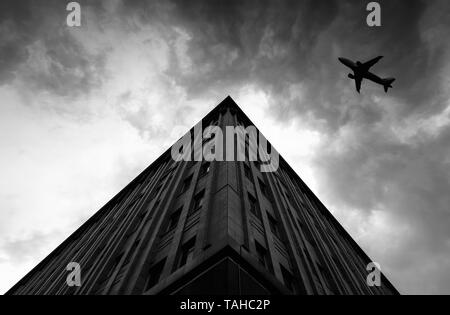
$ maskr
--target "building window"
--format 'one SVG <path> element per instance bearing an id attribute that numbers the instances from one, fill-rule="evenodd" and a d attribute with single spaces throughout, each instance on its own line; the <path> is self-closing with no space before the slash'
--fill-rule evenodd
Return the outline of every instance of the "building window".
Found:
<path id="1" fill-rule="evenodd" d="M 163 184 L 161 180 L 160 181 L 158 184 L 153 190 L 150 196 L 150 199 L 154 199 L 157 195 L 161 189 L 161 188 Z"/>
<path id="2" fill-rule="evenodd" d="M 268 263 L 267 250 L 260 244 L 256 241 L 255 242 L 255 246 L 258 259 L 259 262 L 262 266 L 267 267 L 268 267 Z"/>
<path id="3" fill-rule="evenodd" d="M 159 262 L 150 268 L 149 275 L 147 282 L 145 286 L 145 291 L 149 290 L 151 288 L 157 284 L 161 276 L 166 260 L 166 257 Z"/>
<path id="4" fill-rule="evenodd" d="M 259 219 L 261 218 L 261 217 L 258 205 L 257 206 L 257 201 L 249 192 L 248 194 L 248 198 L 250 206 L 250 212 Z"/>
<path id="5" fill-rule="evenodd" d="M 133 244 L 123 264 L 124 266 L 128 264 L 131 260 L 131 259 L 139 244 L 140 240 L 141 239 L 137 239 Z"/>
<path id="6" fill-rule="evenodd" d="M 244 167 L 244 173 L 247 178 L 251 181 L 252 181 L 252 175 L 250 167 L 245 162 Z"/>
<path id="7" fill-rule="evenodd" d="M 100 283 L 98 283 L 96 289 L 94 293 L 94 295 L 98 295 L 102 294 L 109 279 L 105 277 L 105 278 L 102 279 Z"/>
<path id="8" fill-rule="evenodd" d="M 102 224 L 98 233 L 99 236 L 102 234 L 106 227 L 106 224 L 103 224 L 103 226 Z"/>
<path id="9" fill-rule="evenodd" d="M 192 175 L 191 175 L 183 181 L 183 185 L 181 191 L 183 193 L 187 191 L 190 187 L 192 179 Z"/>
<path id="10" fill-rule="evenodd" d="M 273 235 L 280 239 L 281 239 L 281 235 L 279 229 L 278 223 L 275 218 L 274 219 L 270 213 L 267 213 L 270 229 Z"/>
<path id="11" fill-rule="evenodd" d="M 132 226 L 128 230 L 126 234 L 124 235 L 129 236 L 135 232 L 136 232 L 139 226 L 140 222 L 140 217 L 138 221 L 139 222 L 133 222 Z"/>
<path id="12" fill-rule="evenodd" d="M 165 177 L 171 176 L 174 174 L 172 173 L 175 168 L 175 165 L 173 165 L 169 167 L 168 168 L 164 173 L 162 176 L 162 178 L 167 178 Z"/>
<path id="13" fill-rule="evenodd" d="M 203 189 L 202 191 L 198 193 L 194 196 L 192 205 L 190 213 L 191 214 L 199 210 L 203 205 L 204 201 L 204 196 L 205 192 Z"/>
<path id="14" fill-rule="evenodd" d="M 143 212 L 139 213 L 137 220 L 138 221 L 137 224 L 140 225 L 140 224 L 144 219 L 148 212 L 146 211 L 141 211 Z"/>
<path id="15" fill-rule="evenodd" d="M 192 260 L 194 252 L 195 246 L 195 241 L 196 241 L 195 237 L 193 237 L 187 242 L 181 246 L 178 263 L 177 266 L 179 268 L 183 266 Z"/>
<path id="16" fill-rule="evenodd" d="M 329 269 L 324 268 L 322 264 L 321 263 L 317 263 L 318 268 L 320 273 L 321 273 L 323 279 L 326 287 L 328 291 L 333 292 L 331 293 L 335 294 L 335 288 L 332 281 L 334 281 L 333 280 L 332 276 L 328 270 Z M 351 281 L 347 284 L 351 285 Z"/>
<path id="17" fill-rule="evenodd" d="M 259 159 L 259 158 L 258 156 L 258 160 L 254 161 L 255 168 L 259 170 L 260 170 L 261 163 Z"/>
<path id="18" fill-rule="evenodd" d="M 264 184 L 261 180 L 257 180 L 259 181 L 259 186 L 262 194 L 266 197 L 268 197 L 267 186 L 266 188 L 265 182 Z"/>
<path id="19" fill-rule="evenodd" d="M 170 231 L 176 228 L 178 224 L 179 219 L 181 214 L 181 208 L 180 208 L 174 212 L 170 215 L 168 224 L 166 232 Z"/>
<path id="20" fill-rule="evenodd" d="M 200 178 L 208 174 L 210 170 L 210 167 L 211 163 L 209 162 L 205 162 L 201 165 L 200 170 L 199 176 Z"/>
<path id="21" fill-rule="evenodd" d="M 141 191 L 137 194 L 136 194 L 130 203 L 128 207 L 128 209 L 132 209 L 136 204 L 142 197 L 144 195 L 144 191 Z"/>
<path id="22" fill-rule="evenodd" d="M 115 270 L 118 266 L 123 256 L 123 253 L 120 254 L 120 255 L 115 258 L 113 263 L 109 269 L 109 270 L 105 278 L 106 278 L 106 282 L 112 276 Z"/>
<path id="23" fill-rule="evenodd" d="M 159 206 L 160 202 L 159 198 L 154 204 L 153 208 L 152 209 L 153 212 L 156 211 L 156 210 Z"/>
<path id="24" fill-rule="evenodd" d="M 297 218 L 297 222 L 299 227 L 299 230 L 303 230 L 304 228 L 304 226 L 302 222 Z"/>
<path id="25" fill-rule="evenodd" d="M 280 263 L 280 267 L 283 279 L 285 285 L 290 291 L 294 292 L 294 280 L 292 274 L 285 268 Z"/>
<path id="26" fill-rule="evenodd" d="M 309 228 L 305 227 L 305 226 L 301 221 L 297 219 L 297 221 L 301 231 L 302 231 L 304 236 L 311 246 L 315 244 L 314 239 Z"/>

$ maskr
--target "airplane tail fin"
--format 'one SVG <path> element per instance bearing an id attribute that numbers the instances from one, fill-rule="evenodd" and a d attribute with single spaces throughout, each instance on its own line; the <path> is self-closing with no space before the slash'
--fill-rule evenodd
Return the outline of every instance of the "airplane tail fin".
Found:
<path id="1" fill-rule="evenodd" d="M 395 80 L 395 78 L 385 78 L 387 79 L 383 79 L 383 82 L 384 90 L 387 94 L 388 88 L 392 88 L 392 85 L 391 85 Z"/>

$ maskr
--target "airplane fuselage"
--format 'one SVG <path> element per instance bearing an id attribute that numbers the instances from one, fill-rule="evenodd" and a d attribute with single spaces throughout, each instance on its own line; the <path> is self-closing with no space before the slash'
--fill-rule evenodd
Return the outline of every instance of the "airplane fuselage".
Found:
<path id="1" fill-rule="evenodd" d="M 392 87 L 391 84 L 395 79 L 393 78 L 388 78 L 384 79 L 380 77 L 369 71 L 370 67 L 372 66 L 382 58 L 382 56 L 379 56 L 365 63 L 362 63 L 358 61 L 356 63 L 346 58 L 340 57 L 338 60 L 353 71 L 353 74 L 350 74 L 347 76 L 355 81 L 357 91 L 359 92 L 360 87 L 362 79 L 367 79 L 376 83 L 384 86 L 385 91 L 387 92 L 387 88 Z"/>
<path id="2" fill-rule="evenodd" d="M 352 61 L 348 59 L 344 58 L 340 57 L 342 58 L 338 58 L 341 62 L 342 63 L 348 67 L 353 71 L 355 76 L 360 76 L 367 79 L 379 84 L 383 84 L 383 83 L 382 79 L 378 76 L 367 70 L 361 69 L 362 68 Z"/>
<path id="3" fill-rule="evenodd" d="M 369 71 L 367 71 L 363 73 L 362 77 L 370 80 L 376 83 L 383 85 L 383 79 Z"/>

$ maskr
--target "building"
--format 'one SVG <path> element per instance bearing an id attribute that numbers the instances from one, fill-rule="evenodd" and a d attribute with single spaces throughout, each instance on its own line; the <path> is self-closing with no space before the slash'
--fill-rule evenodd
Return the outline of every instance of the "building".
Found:
<path id="1" fill-rule="evenodd" d="M 366 266 L 372 261 L 353 240 L 281 156 L 277 170 L 273 172 L 261 172 L 261 161 L 174 161 L 170 148 L 155 161 L 59 246 L 6 294 L 233 294 L 399 294 L 390 282 L 381 274 L 381 286 L 367 286 L 366 281 L 368 273 Z M 201 121 L 202 128 L 209 126 L 252 126 L 253 124 L 231 98 L 227 97 Z M 76 261 L 81 267 L 82 286 L 68 286 L 66 265 Z M 203 146 L 214 138 L 202 139 Z"/>

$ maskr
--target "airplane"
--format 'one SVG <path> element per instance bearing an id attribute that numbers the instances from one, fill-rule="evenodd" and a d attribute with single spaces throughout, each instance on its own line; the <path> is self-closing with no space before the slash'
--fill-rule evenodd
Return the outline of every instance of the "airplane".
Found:
<path id="1" fill-rule="evenodd" d="M 341 57 L 338 58 L 338 60 L 353 71 L 353 74 L 348 74 L 349 79 L 354 79 L 357 92 L 360 93 L 361 83 L 364 78 L 368 79 L 383 86 L 387 94 L 388 88 L 392 88 L 392 84 L 395 80 L 395 78 L 381 78 L 374 74 L 369 71 L 370 68 L 380 60 L 384 56 L 378 56 L 364 63 L 362 63 L 359 61 L 354 62 L 348 59 Z"/>

